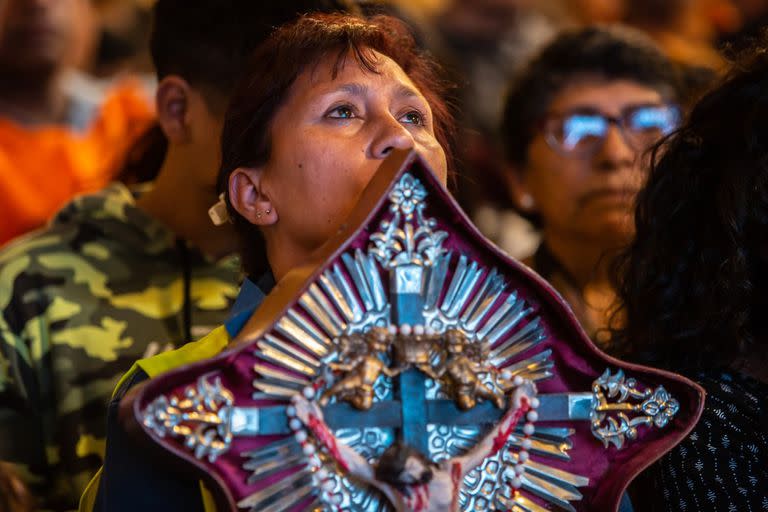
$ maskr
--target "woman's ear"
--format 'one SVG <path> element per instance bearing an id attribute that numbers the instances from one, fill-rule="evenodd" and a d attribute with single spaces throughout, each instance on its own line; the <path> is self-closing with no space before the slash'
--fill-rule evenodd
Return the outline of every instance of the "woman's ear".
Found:
<path id="1" fill-rule="evenodd" d="M 158 121 L 164 133 L 171 142 L 178 144 L 189 142 L 191 135 L 191 131 L 188 120 L 190 87 L 186 80 L 176 75 L 169 75 L 162 79 L 158 85 L 155 97 L 157 116 Z"/>
<path id="2" fill-rule="evenodd" d="M 515 207 L 522 212 L 527 213 L 535 213 L 536 206 L 534 198 L 530 192 L 524 177 L 524 171 L 515 164 L 506 163 L 503 174 L 509 195 Z"/>
<path id="3" fill-rule="evenodd" d="M 262 182 L 263 168 L 240 167 L 234 170 L 229 176 L 229 190 L 230 202 L 235 210 L 252 224 L 259 226 L 265 226 L 274 224 L 278 218 L 274 207 L 269 198 L 263 191 Z"/>

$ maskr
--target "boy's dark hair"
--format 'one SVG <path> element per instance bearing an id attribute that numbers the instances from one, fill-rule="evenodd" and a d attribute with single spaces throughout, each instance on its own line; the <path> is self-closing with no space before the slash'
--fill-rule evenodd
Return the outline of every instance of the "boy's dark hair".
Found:
<path id="1" fill-rule="evenodd" d="M 255 53 L 245 77 L 232 97 L 222 132 L 222 162 L 218 182 L 218 191 L 226 193 L 229 214 L 240 237 L 240 254 L 246 274 L 255 278 L 267 271 L 265 247 L 260 230 L 232 208 L 228 195 L 229 175 L 238 167 L 257 167 L 266 163 L 270 156 L 272 120 L 287 97 L 293 84 L 299 75 L 326 57 L 334 58 L 334 73 L 340 72 L 348 55 L 365 70 L 377 73 L 376 57 L 368 50 L 374 50 L 390 58 L 403 69 L 428 102 L 433 112 L 435 137 L 444 149 L 451 171 L 454 124 L 454 119 L 445 99 L 447 84 L 442 78 L 436 64 L 418 48 L 409 30 L 400 20 L 387 16 L 376 16 L 366 19 L 360 17 L 340 14 L 332 15 L 315 14 L 303 17 L 294 23 L 282 26 Z"/>
<path id="2" fill-rule="evenodd" d="M 432 480 L 433 475 L 432 468 L 436 465 L 419 451 L 401 441 L 396 441 L 380 457 L 375 467 L 374 475 L 377 480 L 388 484 L 395 488 L 406 498 L 410 497 L 409 486 L 400 480 L 400 476 L 405 468 L 406 461 L 412 457 L 419 459 L 427 470 L 423 475 L 422 480 L 410 485 L 420 485 L 428 483 Z"/>
<path id="3" fill-rule="evenodd" d="M 261 2 L 253 0 L 157 0 L 153 8 L 153 24 L 150 39 L 150 50 L 158 81 L 169 75 L 178 75 L 200 90 L 209 107 L 218 111 L 223 110 L 253 51 L 279 26 L 309 12 L 345 12 L 356 13 L 360 10 L 352 0 L 282 0 L 278 2 Z M 129 151 L 128 159 L 119 176 L 120 181 L 131 183 L 150 181 L 155 178 L 167 152 L 167 140 L 159 126 L 154 124 Z"/>
<path id="4" fill-rule="evenodd" d="M 225 97 L 229 96 L 245 67 L 249 56 L 271 33 L 275 28 L 294 19 L 307 12 L 331 12 L 356 10 L 351 0 L 283 0 L 279 2 L 262 2 L 251 0 L 157 0 L 153 10 L 153 27 L 150 42 L 151 56 L 159 79 L 172 74 L 177 74 L 196 87 L 201 87 L 205 92 L 214 91 Z"/>
<path id="5" fill-rule="evenodd" d="M 607 27 L 594 26 L 562 32 L 523 68 L 511 85 L 504 106 L 500 133 L 506 161 L 520 166 L 526 163 L 529 146 L 554 97 L 567 86 L 585 78 L 610 81 L 615 80 L 629 80 L 658 90 L 666 100 L 674 101 L 678 99 L 679 78 L 674 65 L 647 36 L 635 30 L 619 26 Z"/>

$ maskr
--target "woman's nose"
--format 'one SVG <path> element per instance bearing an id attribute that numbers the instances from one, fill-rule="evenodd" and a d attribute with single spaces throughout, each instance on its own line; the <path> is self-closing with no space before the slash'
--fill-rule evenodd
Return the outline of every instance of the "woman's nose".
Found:
<path id="1" fill-rule="evenodd" d="M 606 170 L 614 170 L 624 166 L 631 166 L 636 157 L 636 152 L 630 145 L 618 127 L 614 125 L 609 127 L 602 145 L 595 158 L 597 166 L 601 169 Z"/>
<path id="2" fill-rule="evenodd" d="M 388 115 L 378 122 L 370 148 L 371 158 L 383 159 L 387 157 L 393 149 L 410 149 L 414 147 L 415 143 L 412 135 L 405 126 L 392 116 Z"/>

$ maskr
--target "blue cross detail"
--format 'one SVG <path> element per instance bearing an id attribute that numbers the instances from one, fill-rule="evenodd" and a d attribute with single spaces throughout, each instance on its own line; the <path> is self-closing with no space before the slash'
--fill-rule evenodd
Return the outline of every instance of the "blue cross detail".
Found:
<path id="1" fill-rule="evenodd" d="M 357 410 L 348 403 L 338 402 L 324 407 L 324 417 L 331 429 L 380 427 L 399 429 L 401 440 L 425 454 L 429 454 L 427 424 L 456 425 L 477 425 L 496 422 L 503 414 L 490 402 L 482 402 L 469 411 L 461 411 L 452 400 L 426 400 L 426 375 L 413 367 L 398 376 L 394 388 L 400 400 L 386 400 L 374 403 L 370 410 L 364 411 Z M 396 325 L 424 325 L 422 288 L 424 268 L 417 265 L 402 265 L 390 270 L 390 281 L 392 316 L 392 323 Z M 288 433 L 284 407 L 268 407 L 260 410 L 259 429 L 262 434 Z"/>
<path id="2" fill-rule="evenodd" d="M 397 377 L 396 391 L 400 396 L 400 408 L 402 423 L 401 437 L 403 441 L 423 453 L 428 454 L 428 437 L 427 432 L 428 412 L 425 386 L 427 377 L 419 370 L 413 368 L 407 370 Z M 422 292 L 423 284 L 425 282 L 424 267 L 412 264 L 408 265 L 397 266 L 390 270 L 390 301 L 392 308 L 392 320 L 395 325 L 424 325 L 423 309 L 424 303 Z"/>
<path id="3" fill-rule="evenodd" d="M 425 454 L 429 454 L 428 445 L 427 424 L 453 426 L 475 426 L 494 423 L 504 414 L 489 401 L 480 402 L 470 410 L 461 411 L 451 399 L 426 400 L 426 375 L 413 367 L 399 375 L 395 384 L 395 392 L 400 400 L 385 400 L 374 403 L 368 411 L 360 411 L 344 401 L 330 404 L 323 408 L 325 420 L 331 429 L 336 430 L 348 428 L 391 428 L 399 430 L 402 440 Z M 424 325 L 422 288 L 424 268 L 416 265 L 402 265 L 390 271 L 390 279 L 392 323 L 398 325 Z M 538 409 L 540 421 L 589 420 L 592 401 L 592 393 L 554 393 L 540 396 L 541 403 Z M 258 430 L 261 435 L 290 434 L 284 406 L 259 408 Z"/>

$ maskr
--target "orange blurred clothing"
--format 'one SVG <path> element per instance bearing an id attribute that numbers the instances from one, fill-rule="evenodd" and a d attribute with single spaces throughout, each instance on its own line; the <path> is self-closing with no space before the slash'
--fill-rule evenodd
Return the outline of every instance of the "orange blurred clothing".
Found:
<path id="1" fill-rule="evenodd" d="M 10 120 L 0 118 L 0 245 L 24 233 L 42 226 L 75 195 L 99 190 L 112 180 L 120 168 L 126 152 L 137 136 L 146 130 L 155 116 L 146 96 L 137 83 L 129 82 L 115 88 L 107 97 L 86 129 L 80 133 L 67 126 L 23 127 Z"/>

